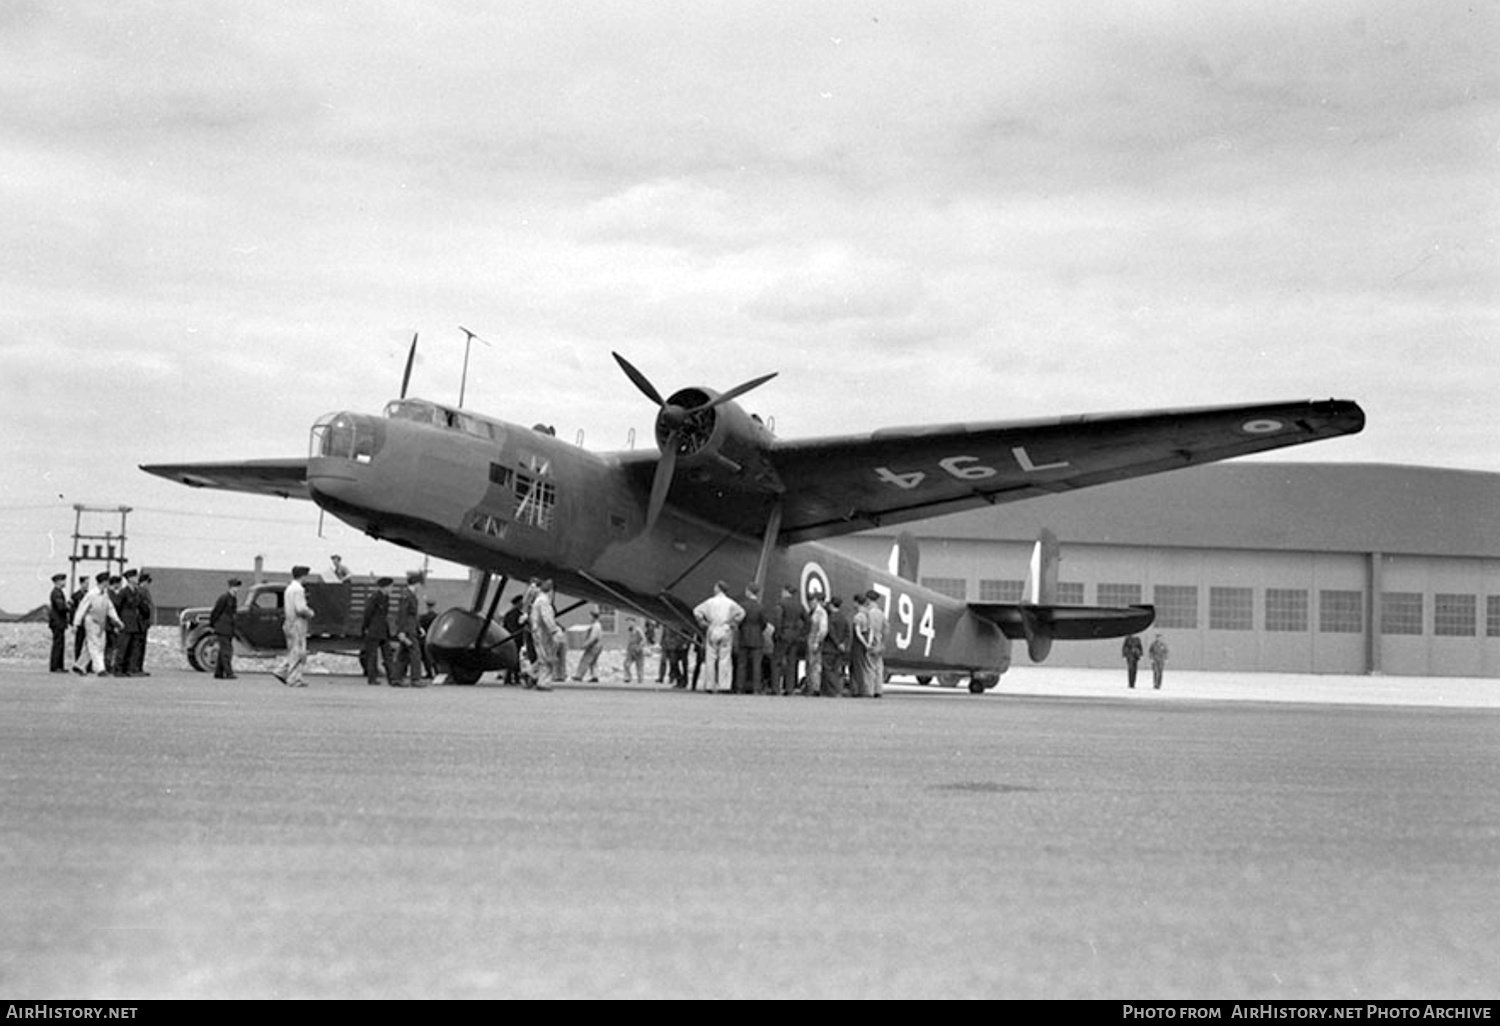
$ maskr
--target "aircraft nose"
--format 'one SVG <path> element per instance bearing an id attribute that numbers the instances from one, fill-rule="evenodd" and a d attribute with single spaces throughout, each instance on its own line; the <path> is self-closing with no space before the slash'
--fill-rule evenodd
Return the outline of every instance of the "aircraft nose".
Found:
<path id="1" fill-rule="evenodd" d="M 310 455 L 313 459 L 342 460 L 357 463 L 368 463 L 375 457 L 385 440 L 384 423 L 378 418 L 345 411 L 323 415 L 311 428 Z"/>

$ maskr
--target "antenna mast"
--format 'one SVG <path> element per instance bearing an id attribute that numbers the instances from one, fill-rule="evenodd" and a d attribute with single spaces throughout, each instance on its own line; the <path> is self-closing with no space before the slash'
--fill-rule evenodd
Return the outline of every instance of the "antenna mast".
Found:
<path id="1" fill-rule="evenodd" d="M 463 331 L 466 336 L 465 352 L 458 407 L 463 408 L 465 395 L 467 374 L 469 363 L 470 348 L 472 341 L 477 340 L 488 347 L 491 344 L 465 327 L 459 325 L 459 330 Z"/>

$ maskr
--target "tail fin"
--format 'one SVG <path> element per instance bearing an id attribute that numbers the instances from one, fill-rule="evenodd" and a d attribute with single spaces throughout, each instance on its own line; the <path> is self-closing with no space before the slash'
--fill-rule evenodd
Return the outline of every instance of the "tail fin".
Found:
<path id="1" fill-rule="evenodd" d="M 1030 660 L 1040 663 L 1049 655 L 1054 640 L 1091 640 L 1126 636 L 1147 629 L 1155 619 L 1152 606 L 1102 607 L 1058 605 L 1058 571 L 1061 558 L 1059 541 L 1050 530 L 1044 529 L 1039 535 L 1032 552 L 1029 574 L 1019 603 L 968 603 L 972 612 L 996 624 L 1008 638 L 1026 640 Z"/>
<path id="2" fill-rule="evenodd" d="M 889 572 L 905 580 L 918 582 L 919 546 L 916 537 L 909 532 L 904 531 L 899 534 L 891 552 L 888 568 Z"/>
<path id="3" fill-rule="evenodd" d="M 1056 602 L 1058 587 L 1058 568 L 1061 560 L 1060 545 L 1054 533 L 1044 527 L 1033 547 L 1028 578 L 1024 590 L 1024 602 L 1034 605 L 1050 605 Z"/>

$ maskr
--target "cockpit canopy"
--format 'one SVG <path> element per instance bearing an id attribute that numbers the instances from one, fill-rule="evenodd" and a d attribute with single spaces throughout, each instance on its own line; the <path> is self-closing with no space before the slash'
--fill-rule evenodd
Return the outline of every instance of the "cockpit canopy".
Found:
<path id="1" fill-rule="evenodd" d="M 504 427 L 499 423 L 477 415 L 421 399 L 400 399 L 392 401 L 385 406 L 384 414 L 387 419 L 410 421 L 427 424 L 450 430 L 461 431 L 470 435 L 499 443 L 504 439 Z"/>
<path id="2" fill-rule="evenodd" d="M 347 412 L 323 414 L 311 429 L 310 456 L 369 462 L 379 450 L 385 439 L 385 425 L 379 417 Z M 501 423 L 447 406 L 419 399 L 401 399 L 388 403 L 384 411 L 384 420 L 422 424 L 460 433 L 498 445 L 505 441 L 505 428 Z"/>

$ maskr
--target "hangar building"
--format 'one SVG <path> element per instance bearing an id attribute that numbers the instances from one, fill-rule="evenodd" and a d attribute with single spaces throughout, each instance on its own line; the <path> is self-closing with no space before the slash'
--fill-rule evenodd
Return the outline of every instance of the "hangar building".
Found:
<path id="1" fill-rule="evenodd" d="M 1043 526 L 1053 529 L 1062 543 L 1061 602 L 1083 604 L 1155 604 L 1158 619 L 1149 634 L 1162 633 L 1171 647 L 1171 668 L 1423 676 L 1500 676 L 1500 474 L 1395 465 L 1238 462 L 1212 465 L 939 518 L 912 526 L 921 548 L 919 577 L 928 588 L 971 601 L 1017 601 L 1021 595 L 1032 543 Z M 1099 667 L 1120 666 L 1120 641 L 1057 643 L 1047 665 Z M 833 540 L 830 544 L 866 561 L 884 564 L 899 528 Z M 1015 665 L 1027 665 L 1024 645 L 1015 646 Z"/>

